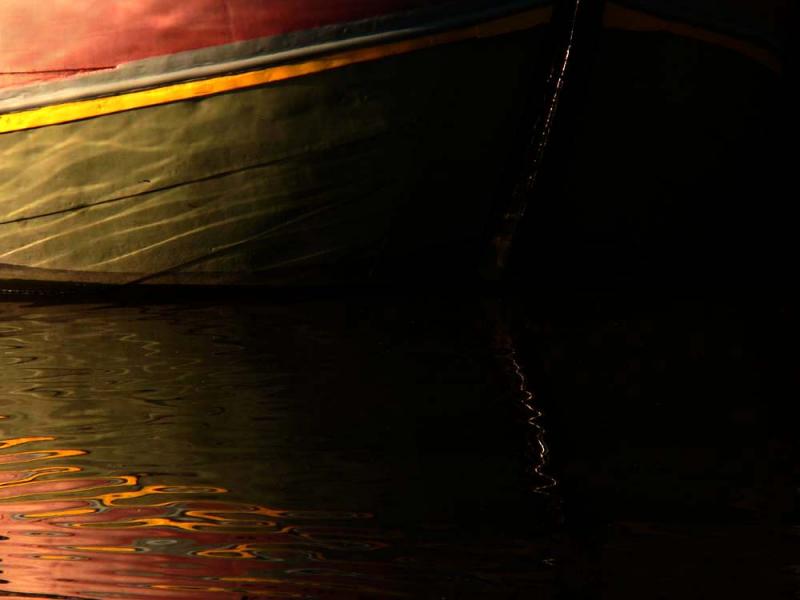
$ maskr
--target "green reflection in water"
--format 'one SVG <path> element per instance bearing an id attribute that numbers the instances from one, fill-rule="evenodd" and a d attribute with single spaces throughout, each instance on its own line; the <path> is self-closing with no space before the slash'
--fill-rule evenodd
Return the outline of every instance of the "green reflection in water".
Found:
<path id="1" fill-rule="evenodd" d="M 388 329 L 376 330 L 374 313 L 330 303 L 293 306 L 181 306 L 31 305 L 7 303 L 0 314 L 0 490 L 0 511 L 6 539 L 0 545 L 8 591 L 88 598 L 112 597 L 119 593 L 141 598 L 352 597 L 356 592 L 371 597 L 411 596 L 462 586 L 498 593 L 542 576 L 529 568 L 543 550 L 507 535 L 476 534 L 511 500 L 525 502 L 522 454 L 510 460 L 485 416 L 498 397 L 489 386 L 492 357 L 474 330 L 432 330 L 400 314 Z M 463 544 L 471 530 L 481 544 Z"/>

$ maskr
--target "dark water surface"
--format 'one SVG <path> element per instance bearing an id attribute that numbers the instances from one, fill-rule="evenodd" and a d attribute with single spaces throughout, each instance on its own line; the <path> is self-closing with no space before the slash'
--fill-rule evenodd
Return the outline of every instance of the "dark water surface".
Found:
<path id="1" fill-rule="evenodd" d="M 217 599 L 272 598 L 796 598 L 798 594 L 796 409 L 798 376 L 794 303 L 752 306 L 680 301 L 639 306 L 611 301 L 542 304 L 525 297 L 475 299 L 370 297 L 271 302 L 244 300 L 169 304 L 63 303 L 9 299 L 0 305 L 0 597 Z"/>

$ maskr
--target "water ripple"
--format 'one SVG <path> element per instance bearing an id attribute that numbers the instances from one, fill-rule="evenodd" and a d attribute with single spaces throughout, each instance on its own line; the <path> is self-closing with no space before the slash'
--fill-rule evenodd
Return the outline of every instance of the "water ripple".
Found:
<path id="1" fill-rule="evenodd" d="M 136 599 L 351 598 L 434 597 L 430 594 L 460 588 L 487 589 L 489 597 L 531 578 L 529 558 L 545 551 L 515 540 L 483 539 L 481 555 L 453 543 L 453 499 L 468 497 L 476 487 L 462 472 L 484 479 L 508 472 L 506 457 L 474 453 L 421 456 L 415 447 L 426 434 L 423 427 L 441 411 L 419 394 L 440 394 L 441 401 L 462 407 L 485 396 L 476 383 L 487 379 L 462 353 L 464 341 L 452 340 L 432 349 L 400 338 L 395 353 L 365 327 L 353 326 L 353 312 L 336 306 L 167 306 L 55 305 L 4 303 L 0 312 L 0 526 L 3 573 L 0 596 L 74 599 L 131 598 Z M 409 370 L 408 355 L 423 370 L 402 383 L 393 369 Z M 464 510 L 471 528 L 493 514 L 475 512 L 475 503 Z M 426 352 L 449 376 L 431 379 L 430 363 L 417 358 Z M 510 576 L 508 564 L 525 565 Z"/>

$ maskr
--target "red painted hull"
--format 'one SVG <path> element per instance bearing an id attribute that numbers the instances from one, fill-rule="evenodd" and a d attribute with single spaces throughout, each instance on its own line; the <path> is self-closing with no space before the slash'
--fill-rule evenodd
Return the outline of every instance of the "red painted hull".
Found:
<path id="1" fill-rule="evenodd" d="M 125 2 L 109 2 L 105 0 L 48 0 L 45 7 L 29 0 L 4 0 L 0 5 L 0 20 L 3 30 L 0 40 L 0 88 L 66 77 L 79 73 L 112 68 L 130 61 L 347 22 L 445 3 L 453 0 L 181 0 L 129 0 Z"/>

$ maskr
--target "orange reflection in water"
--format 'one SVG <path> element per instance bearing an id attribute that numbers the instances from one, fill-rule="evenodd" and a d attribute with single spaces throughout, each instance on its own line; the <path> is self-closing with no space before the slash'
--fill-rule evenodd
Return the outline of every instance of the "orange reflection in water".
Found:
<path id="1" fill-rule="evenodd" d="M 5 584 L 0 585 L 0 595 L 11 593 L 73 599 L 107 598 L 234 599 L 262 597 L 295 598 L 314 596 L 350 598 L 362 594 L 372 597 L 397 596 L 373 584 L 384 578 L 378 562 L 359 560 L 359 554 L 387 546 L 351 524 L 344 531 L 341 524 L 371 518 L 368 514 L 303 511 L 299 512 L 213 499 L 229 492 L 225 488 L 145 484 L 139 475 L 89 476 L 83 468 L 63 461 L 88 454 L 80 449 L 39 449 L 30 447 L 57 441 L 52 437 L 30 437 L 0 441 L 0 535 L 0 556 Z"/>

